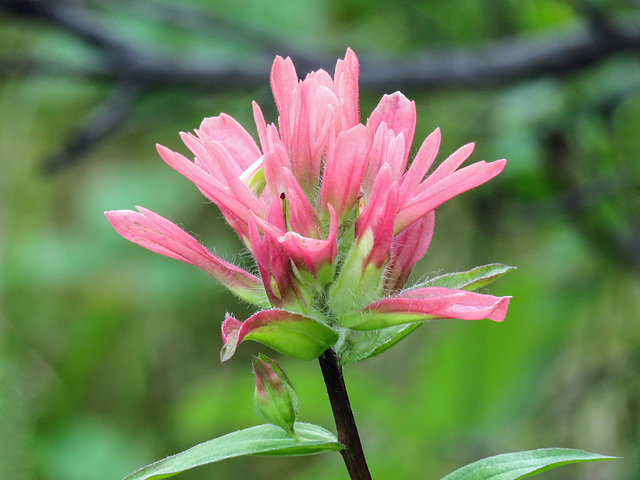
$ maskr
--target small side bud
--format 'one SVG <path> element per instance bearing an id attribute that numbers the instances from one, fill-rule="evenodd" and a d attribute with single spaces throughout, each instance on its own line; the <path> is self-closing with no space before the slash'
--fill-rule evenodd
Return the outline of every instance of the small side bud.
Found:
<path id="1" fill-rule="evenodd" d="M 293 434 L 299 406 L 299 399 L 294 387 L 285 373 L 276 361 L 262 354 L 253 358 L 253 369 L 256 376 L 256 382 L 254 392 L 254 403 L 257 413 L 270 423 L 280 427 L 286 431 Z"/>

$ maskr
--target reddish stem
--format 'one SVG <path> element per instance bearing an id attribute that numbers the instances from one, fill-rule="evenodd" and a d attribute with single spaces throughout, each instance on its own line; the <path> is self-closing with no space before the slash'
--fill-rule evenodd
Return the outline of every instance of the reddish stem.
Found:
<path id="1" fill-rule="evenodd" d="M 371 480 L 371 476 L 367 465 L 347 393 L 341 368 L 336 354 L 333 349 L 328 349 L 319 357 L 319 361 L 329 397 L 336 425 L 338 436 L 338 441 L 346 447 L 341 452 L 351 480 Z"/>

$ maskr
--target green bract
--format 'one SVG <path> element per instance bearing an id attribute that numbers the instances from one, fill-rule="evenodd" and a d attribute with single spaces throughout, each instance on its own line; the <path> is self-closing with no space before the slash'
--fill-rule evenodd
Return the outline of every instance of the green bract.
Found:
<path id="1" fill-rule="evenodd" d="M 328 326 L 304 315 L 284 310 L 274 309 L 260 311 L 241 323 L 228 315 L 222 326 L 223 340 L 223 347 L 221 353 L 221 360 L 225 361 L 233 355 L 238 344 L 245 340 L 253 340 L 261 343 L 283 354 L 299 360 L 312 360 L 316 358 L 325 350 L 333 346 L 338 338 L 338 334 Z"/>

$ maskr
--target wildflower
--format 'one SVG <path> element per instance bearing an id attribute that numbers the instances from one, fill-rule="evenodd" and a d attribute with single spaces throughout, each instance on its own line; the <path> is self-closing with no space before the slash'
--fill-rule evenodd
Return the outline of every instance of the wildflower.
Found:
<path id="1" fill-rule="evenodd" d="M 407 169 L 416 123 L 416 105 L 399 92 L 384 96 L 365 123 L 360 123 L 358 112 L 358 59 L 349 49 L 344 59 L 338 60 L 333 78 L 321 69 L 299 81 L 292 59 L 277 57 L 271 70 L 271 84 L 278 112 L 278 125 L 266 123 L 257 103 L 252 105 L 260 146 L 240 124 L 227 114 L 205 119 L 195 133 L 180 133 L 183 141 L 194 157 L 193 161 L 160 145 L 156 148 L 164 161 L 195 184 L 219 209 L 255 259 L 260 278 L 215 256 L 173 223 L 147 210 L 106 212 L 107 218 L 122 236 L 150 250 L 195 265 L 210 274 L 238 296 L 262 309 L 242 323 L 228 315 L 223 324 L 223 360 L 229 358 L 243 339 L 254 339 L 295 358 L 313 358 L 359 330 L 375 330 L 437 318 L 504 320 L 509 299 L 435 286 L 404 290 L 410 271 L 428 248 L 434 229 L 434 209 L 448 200 L 491 179 L 502 171 L 507 161 L 479 162 L 460 168 L 473 151 L 473 143 L 459 148 L 426 177 L 437 156 L 441 135 L 438 128 L 426 138 Z"/>

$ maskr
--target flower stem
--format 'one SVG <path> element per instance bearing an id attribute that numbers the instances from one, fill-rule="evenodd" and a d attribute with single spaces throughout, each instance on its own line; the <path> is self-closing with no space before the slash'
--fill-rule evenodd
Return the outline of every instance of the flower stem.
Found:
<path id="1" fill-rule="evenodd" d="M 351 480 L 372 480 L 368 468 L 351 408 L 344 381 L 341 367 L 338 362 L 337 355 L 333 349 L 328 349 L 318 358 L 326 386 L 335 421 L 338 435 L 338 441 L 346 447 L 341 452 Z"/>

